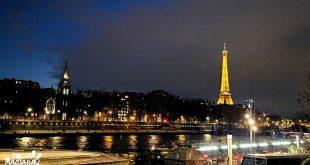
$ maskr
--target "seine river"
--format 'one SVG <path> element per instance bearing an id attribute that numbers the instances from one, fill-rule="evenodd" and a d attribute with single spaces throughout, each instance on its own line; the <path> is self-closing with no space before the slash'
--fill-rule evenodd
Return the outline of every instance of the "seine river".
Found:
<path id="1" fill-rule="evenodd" d="M 12 137 L 0 138 L 0 148 L 4 148 L 27 149 L 31 148 L 54 149 L 67 149 L 93 151 L 100 151 L 121 153 L 122 152 L 133 152 L 147 149 L 153 147 L 158 147 L 172 141 L 174 142 L 185 143 L 189 141 L 204 140 L 205 135 L 92 135 L 90 136 L 53 136 L 31 137 Z"/>
<path id="2" fill-rule="evenodd" d="M 168 144 L 168 143 L 177 142 L 182 144 L 186 144 L 188 142 L 202 142 L 207 140 L 208 135 L 200 135 L 102 135 L 80 136 L 53 136 L 31 137 L 0 137 L 0 149 L 32 149 L 36 150 L 41 149 L 61 149 L 72 150 L 95 151 L 112 153 L 116 153 L 126 158 L 133 159 L 138 155 L 144 152 L 148 149 L 153 147 L 157 147 Z M 238 139 L 248 140 L 248 137 L 234 137 L 234 141 Z M 215 140 L 221 138 L 219 137 L 213 136 L 212 139 Z M 225 149 L 224 153 L 228 152 Z"/>
<path id="3" fill-rule="evenodd" d="M 150 148 L 154 147 L 158 147 L 166 144 L 170 142 L 174 142 L 185 143 L 189 141 L 203 141 L 206 136 L 204 135 L 93 135 L 91 136 L 57 136 L 27 137 L 0 137 L 0 148 L 21 149 L 66 149 L 73 150 L 96 151 L 113 153 L 117 153 L 126 157 L 130 158 L 134 158 L 137 154 L 141 153 Z"/>

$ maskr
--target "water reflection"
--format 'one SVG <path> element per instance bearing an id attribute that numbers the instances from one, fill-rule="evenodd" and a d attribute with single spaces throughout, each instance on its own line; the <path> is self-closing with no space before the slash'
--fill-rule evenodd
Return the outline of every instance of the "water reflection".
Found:
<path id="1" fill-rule="evenodd" d="M 210 139 L 213 137 L 209 134 L 204 134 L 203 137 L 204 142 L 209 142 L 213 139 Z"/>
<path id="2" fill-rule="evenodd" d="M 178 141 L 180 144 L 184 144 L 186 141 L 186 136 L 184 135 L 178 135 Z"/>
<path id="3" fill-rule="evenodd" d="M 48 140 L 46 139 L 38 139 L 36 143 L 35 143 L 37 147 L 43 147 L 47 145 L 48 144 Z"/>
<path id="4" fill-rule="evenodd" d="M 16 137 L 15 142 L 18 148 L 23 148 L 21 149 L 28 148 L 52 148 L 54 149 L 61 148 L 63 144 L 63 137 L 57 136 L 53 137 L 45 138 L 43 137 L 39 138 L 31 137 L 27 137 L 17 138 Z"/>
<path id="5" fill-rule="evenodd" d="M 104 143 L 103 141 L 104 148 L 108 149 L 112 149 L 113 143 L 113 136 L 104 136 Z"/>
<path id="6" fill-rule="evenodd" d="M 159 136 L 157 135 L 150 135 L 148 140 L 149 146 L 150 148 L 154 148 L 158 146 L 157 145 L 159 142 Z"/>
<path id="7" fill-rule="evenodd" d="M 84 149 L 88 142 L 88 137 L 86 136 L 80 136 L 78 140 L 77 141 L 77 145 L 79 149 Z"/>
<path id="8" fill-rule="evenodd" d="M 137 135 L 130 135 L 129 138 L 129 142 L 130 148 L 135 148 L 133 149 L 137 148 L 136 144 L 137 146 Z"/>
<path id="9" fill-rule="evenodd" d="M 33 147 L 31 146 L 33 142 L 32 142 L 34 139 L 30 137 L 24 137 L 20 138 L 16 138 L 18 146 L 21 148 L 29 147 Z"/>
<path id="10" fill-rule="evenodd" d="M 63 137 L 57 136 L 53 137 L 51 137 L 49 138 L 50 142 L 50 143 L 44 145 L 47 145 L 53 148 L 54 149 L 62 148 L 60 147 L 64 144 L 62 143 Z"/>

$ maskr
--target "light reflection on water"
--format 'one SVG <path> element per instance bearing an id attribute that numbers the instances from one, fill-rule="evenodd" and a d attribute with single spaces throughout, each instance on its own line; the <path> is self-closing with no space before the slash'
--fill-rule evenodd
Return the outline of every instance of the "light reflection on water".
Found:
<path id="1" fill-rule="evenodd" d="M 21 148 L 25 148 L 29 147 L 29 144 L 30 146 L 33 142 L 32 143 L 33 139 L 34 138 L 28 137 L 21 137 L 23 138 L 19 138 L 15 139 L 17 140 L 17 145 Z"/>
<path id="2" fill-rule="evenodd" d="M 54 136 L 32 137 L 14 137 L 2 138 L 0 144 L 0 148 L 5 148 L 28 149 L 34 148 L 51 149 L 65 149 L 76 150 L 97 151 L 119 153 L 131 153 L 135 154 L 138 152 L 142 152 L 153 147 L 158 147 L 164 145 L 168 145 L 172 142 L 177 142 L 182 144 L 186 144 L 188 142 L 206 142 L 209 137 L 211 141 L 216 141 L 221 137 L 217 136 L 208 137 L 208 135 L 95 135 L 91 136 Z M 248 137 L 235 137 L 234 140 L 239 141 L 248 140 Z M 226 142 L 225 140 L 222 141 Z"/>
<path id="3" fill-rule="evenodd" d="M 203 139 L 204 142 L 208 142 L 211 141 L 212 136 L 209 134 L 204 134 Z"/>
<path id="4" fill-rule="evenodd" d="M 137 148 L 136 144 L 137 146 L 137 135 L 130 135 L 129 138 L 129 142 L 130 148 L 135 149 Z"/>
<path id="5" fill-rule="evenodd" d="M 186 136 L 184 135 L 178 135 L 178 141 L 180 144 L 184 144 L 186 141 Z"/>
<path id="6" fill-rule="evenodd" d="M 158 146 L 159 140 L 159 136 L 157 135 L 149 135 L 148 141 L 149 145 L 149 148 L 154 148 L 158 147 L 157 144 Z"/>
<path id="7" fill-rule="evenodd" d="M 112 149 L 114 139 L 113 141 L 113 138 L 115 137 L 111 136 L 104 136 L 104 139 L 103 144 L 104 148 L 108 149 Z"/>
<path id="8" fill-rule="evenodd" d="M 78 140 L 77 141 L 77 145 L 79 148 L 80 149 L 84 149 L 88 142 L 88 137 L 86 136 L 80 136 Z"/>
<path id="9" fill-rule="evenodd" d="M 61 146 L 63 138 L 64 137 L 58 136 L 54 136 L 56 137 L 50 137 L 51 142 L 51 146 L 55 146 L 53 147 L 57 146 Z"/>
<path id="10" fill-rule="evenodd" d="M 45 138 L 39 137 L 41 138 L 32 137 L 28 137 L 16 138 L 15 141 L 15 147 L 23 149 L 32 148 L 50 148 L 57 149 L 62 147 L 63 143 L 62 141 L 63 137 L 57 136 L 53 137 L 49 137 Z"/>
<path id="11" fill-rule="evenodd" d="M 40 137 L 14 137 L 6 139 L 7 143 L 1 143 L 0 148 L 17 148 L 24 149 L 31 148 L 54 149 L 70 149 L 77 150 L 79 149 L 84 150 L 107 151 L 111 152 L 126 151 L 134 152 L 137 150 L 145 150 L 154 147 L 158 147 L 171 141 L 178 141 L 184 143 L 187 139 L 185 135 L 127 135 L 105 135 L 101 136 L 100 135 L 96 136 L 62 136 Z"/>

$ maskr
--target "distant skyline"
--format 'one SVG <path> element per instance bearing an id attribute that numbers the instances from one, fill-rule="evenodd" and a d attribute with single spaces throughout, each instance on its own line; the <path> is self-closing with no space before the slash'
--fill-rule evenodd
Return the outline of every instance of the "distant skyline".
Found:
<path id="1" fill-rule="evenodd" d="M 195 98 L 202 98 L 216 101 L 219 95 L 221 70 L 221 53 L 223 49 L 223 42 L 227 43 L 230 86 L 234 103 L 245 104 L 244 100 L 250 97 L 254 98 L 257 110 L 292 116 L 301 109 L 297 102 L 297 95 L 306 74 L 310 51 L 310 1 L 306 0 L 295 1 L 287 0 L 236 1 L 230 0 L 197 0 L 193 1 L 183 0 L 162 0 L 150 1 L 146 0 L 132 1 L 110 0 L 93 0 L 89 1 L 79 0 L 49 0 L 45 1 L 35 0 L 6 0 L 0 2 L 0 79 L 11 78 L 36 81 L 43 87 L 56 86 L 64 67 L 65 60 L 68 60 L 68 69 L 73 89 L 111 89 L 123 91 L 146 92 L 158 89 L 165 90 L 182 97 Z"/>

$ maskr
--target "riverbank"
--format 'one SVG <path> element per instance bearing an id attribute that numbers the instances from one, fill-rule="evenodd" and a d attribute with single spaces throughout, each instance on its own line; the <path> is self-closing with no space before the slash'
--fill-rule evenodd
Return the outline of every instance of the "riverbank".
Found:
<path id="1" fill-rule="evenodd" d="M 122 129 L 118 130 L 114 129 L 94 130 L 87 130 L 81 129 L 83 130 L 5 130 L 1 132 L 0 131 L 0 136 L 55 136 L 62 135 L 60 136 L 73 135 L 106 135 L 121 134 L 119 135 L 125 134 L 123 135 L 130 134 L 155 134 L 153 135 L 160 134 L 200 134 L 211 133 L 206 131 L 188 130 L 177 130 L 179 129 L 173 130 L 154 130 L 150 129 L 146 130 L 132 129 L 126 129 L 122 130 Z"/>

